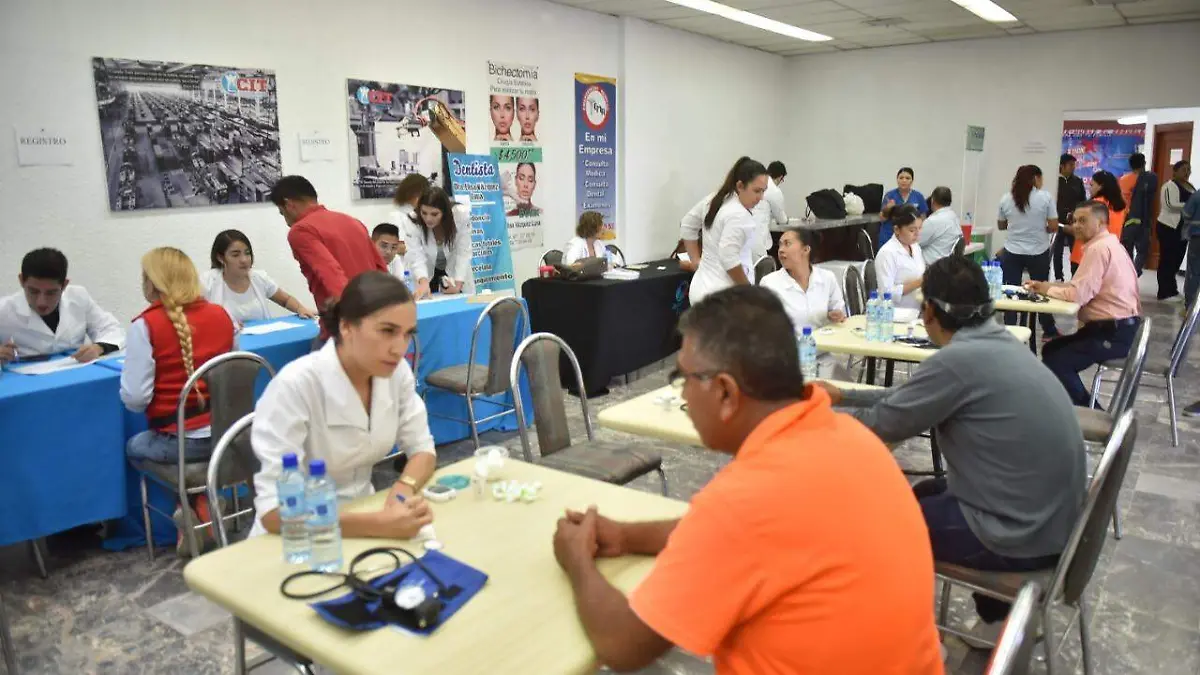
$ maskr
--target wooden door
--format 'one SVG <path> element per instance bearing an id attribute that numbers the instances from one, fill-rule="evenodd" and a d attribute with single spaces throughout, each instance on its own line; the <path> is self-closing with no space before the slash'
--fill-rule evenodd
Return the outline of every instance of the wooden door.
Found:
<path id="1" fill-rule="evenodd" d="M 1160 187 L 1172 179 L 1173 173 L 1172 167 L 1175 161 L 1183 160 L 1191 161 L 1191 142 L 1193 131 L 1193 122 L 1183 123 L 1165 124 L 1155 126 L 1154 147 L 1154 155 L 1152 159 L 1152 170 L 1158 175 Z M 1146 263 L 1147 269 L 1158 269 L 1159 249 L 1157 239 L 1157 227 L 1151 227 L 1151 250 Z M 1153 202 L 1154 223 L 1159 215 L 1161 200 L 1157 197 Z"/>

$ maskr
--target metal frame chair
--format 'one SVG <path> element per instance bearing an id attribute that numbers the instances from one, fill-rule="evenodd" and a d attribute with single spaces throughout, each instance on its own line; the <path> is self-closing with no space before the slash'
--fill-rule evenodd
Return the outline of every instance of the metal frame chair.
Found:
<path id="1" fill-rule="evenodd" d="M 1009 613 L 996 646 L 989 660 L 985 675 L 1026 675 L 1031 667 L 1034 647 L 1037 642 L 1039 616 L 1035 609 L 1042 590 L 1038 582 L 1030 581 L 1021 587 Z"/>
<path id="2" fill-rule="evenodd" d="M 875 258 L 875 247 L 870 235 L 865 229 L 859 229 L 856 244 L 860 254 L 863 255 L 863 260 L 873 261 Z"/>
<path id="3" fill-rule="evenodd" d="M 763 278 L 777 269 L 774 259 L 768 255 L 764 255 L 755 261 L 753 269 L 755 278 L 754 281 L 755 285 L 760 284 Z"/>
<path id="4" fill-rule="evenodd" d="M 854 265 L 848 265 L 845 271 L 843 281 L 843 292 L 848 316 L 856 316 L 865 312 L 867 297 L 864 281 L 862 275 Z"/>
<path id="5" fill-rule="evenodd" d="M 222 513 L 220 495 L 226 489 L 232 486 L 235 491 L 241 482 L 238 476 L 229 476 L 228 472 L 223 472 L 223 462 L 229 448 L 236 448 L 235 444 L 240 436 L 251 429 L 255 416 L 255 412 L 250 412 L 233 423 L 215 445 L 207 469 L 206 491 L 212 510 L 217 546 L 223 548 L 229 545 L 225 522 L 231 519 L 235 521 L 244 515 L 254 513 L 253 502 L 249 508 L 237 510 L 227 516 Z M 241 675 L 273 659 L 277 659 L 293 668 L 302 675 L 314 675 L 312 661 L 290 650 L 255 628 L 233 616 L 235 651 L 235 674 Z M 245 655 L 245 643 L 248 638 L 258 644 L 268 653 L 248 664 Z M 231 480 L 222 480 L 223 475 Z"/>
<path id="6" fill-rule="evenodd" d="M 564 256 L 564 251 L 557 249 L 548 249 L 543 254 L 541 258 L 541 262 L 543 266 L 561 264 Z"/>
<path id="7" fill-rule="evenodd" d="M 0 650 L 3 654 L 3 658 L 7 671 L 9 675 L 19 675 L 14 644 L 2 596 L 0 596 Z"/>
<path id="8" fill-rule="evenodd" d="M 1098 364 L 1088 408 L 1094 408 L 1099 399 L 1099 391 L 1102 373 L 1106 367 L 1121 372 L 1109 402 L 1110 414 L 1115 415 L 1134 404 L 1134 398 L 1131 394 L 1136 392 L 1148 354 L 1149 331 L 1153 320 L 1145 316 L 1141 322 L 1126 357 L 1108 362 L 1112 365 Z M 1141 366 L 1140 372 L 1135 366 Z"/>
<path id="9" fill-rule="evenodd" d="M 623 253 L 621 249 L 615 244 L 606 244 L 605 249 L 614 253 L 620 257 L 621 266 L 626 266 L 628 262 Z"/>
<path id="10" fill-rule="evenodd" d="M 498 363 L 513 358 L 516 343 L 523 333 L 528 334 L 531 325 L 528 311 L 523 303 L 515 297 L 501 297 L 488 304 L 478 318 L 472 332 L 469 357 L 466 366 L 465 393 L 431 383 L 438 374 L 460 366 L 454 366 L 436 371 L 426 378 L 425 386 L 421 393 L 423 399 L 431 389 L 465 397 L 468 415 L 468 420 L 429 412 L 430 416 L 468 424 L 475 449 L 480 448 L 478 425 L 517 412 L 513 405 L 489 399 L 488 402 L 503 408 L 500 412 L 482 419 L 475 419 L 474 400 L 495 396 L 513 388 L 511 382 L 503 381 L 509 374 L 508 364 Z M 516 308 L 512 335 L 506 337 L 493 327 L 491 335 L 487 375 L 483 391 L 472 391 L 472 385 L 476 364 L 476 350 L 480 330 L 485 320 L 491 320 L 491 315 L 500 306 L 512 303 Z M 518 322 L 521 318 L 524 322 L 523 328 Z M 493 371 L 494 364 L 497 370 Z"/>
<path id="11" fill-rule="evenodd" d="M 1087 607 L 1085 595 L 1105 542 L 1109 515 L 1115 508 L 1118 494 L 1125 475 L 1137 436 L 1137 426 L 1134 411 L 1128 410 L 1119 417 L 1089 486 L 1083 508 L 1055 568 L 1028 572 L 987 572 L 944 563 L 936 563 L 935 572 L 942 585 L 937 622 L 940 630 L 963 638 L 965 634 L 947 626 L 951 588 L 955 585 L 1008 602 L 1013 602 L 1019 594 L 1020 587 L 1029 580 L 1049 584 L 1039 598 L 1043 629 L 1047 674 L 1053 675 L 1055 659 L 1062 644 L 1055 647 L 1050 613 L 1054 605 L 1059 602 L 1075 610 L 1067 624 L 1068 630 L 1074 620 L 1079 619 L 1081 655 L 1085 675 L 1092 674 Z"/>
<path id="12" fill-rule="evenodd" d="M 863 271 L 864 285 L 865 291 L 868 296 L 873 291 L 878 291 L 878 282 L 873 258 L 865 263 Z"/>
<path id="13" fill-rule="evenodd" d="M 558 349 L 552 363 L 546 362 L 545 367 L 552 368 L 553 382 L 559 393 L 556 401 L 538 400 L 538 383 L 531 378 L 531 393 L 536 411 L 535 420 L 538 429 L 541 463 L 560 470 L 569 471 L 571 467 L 554 460 L 567 455 L 566 451 L 574 447 L 565 428 L 565 411 L 558 374 L 559 354 L 566 354 L 574 372 L 588 443 L 596 442 L 590 415 L 582 374 L 576 356 L 566 342 L 556 335 L 542 332 L 530 335 L 517 347 L 511 367 L 510 379 L 523 453 L 527 462 L 534 463 L 528 428 L 525 422 L 525 407 L 519 390 L 520 374 L 527 351 L 539 342 L 548 341 L 554 343 Z M 642 464 L 629 480 L 653 471 L 658 473 L 661 483 L 661 491 L 664 496 L 668 496 L 668 483 L 661 461 L 661 455 L 655 453 L 642 458 Z M 557 423 L 562 423 L 563 438 L 554 439 L 556 447 L 549 447 L 550 426 Z M 533 358 L 538 358 L 539 354 L 529 354 Z M 541 373 L 534 371 L 534 378 Z M 554 414 L 561 410 L 562 415 Z"/>
<path id="14" fill-rule="evenodd" d="M 959 235 L 956 240 L 955 244 L 953 248 L 953 255 L 958 256 L 964 255 L 966 244 L 965 240 L 962 235 Z"/>
<path id="15" fill-rule="evenodd" d="M 1143 375 L 1152 375 L 1164 379 L 1169 408 L 1173 447 L 1179 447 L 1177 404 L 1175 400 L 1174 381 L 1185 361 L 1192 335 L 1200 318 L 1200 302 L 1193 302 L 1188 309 L 1165 362 L 1157 362 L 1148 370 L 1143 371 Z M 1118 391 L 1124 374 L 1124 364 L 1120 365 L 1114 360 L 1099 365 L 1093 379 L 1092 396 L 1093 405 L 1098 398 L 1102 382 L 1102 375 L 1107 369 L 1122 370 L 1122 378 L 1118 378 Z"/>
<path id="16" fill-rule="evenodd" d="M 164 512 L 151 505 L 148 498 L 147 478 L 153 480 L 167 489 L 176 491 L 186 531 L 182 533 L 192 558 L 198 557 L 201 549 L 194 533 L 212 524 L 211 522 L 193 523 L 188 497 L 205 493 L 205 485 L 188 486 L 188 465 L 185 461 L 185 433 L 178 433 L 177 483 L 173 485 L 154 473 L 143 468 L 153 463 L 135 463 L 134 468 L 139 474 L 143 521 L 150 562 L 154 561 L 154 542 L 150 510 L 172 519 L 173 514 Z M 275 370 L 265 358 L 252 352 L 238 351 L 225 353 L 211 359 L 195 370 L 182 388 L 176 415 L 177 428 L 181 432 L 185 429 L 187 403 L 191 393 L 201 378 L 206 378 L 218 368 L 239 361 L 249 361 L 258 365 L 250 382 L 250 409 L 253 410 L 253 384 L 262 370 L 266 370 L 270 378 L 274 378 Z M 220 425 L 233 422 L 220 420 L 215 415 L 212 425 L 214 437 L 223 432 Z M 192 462 L 193 470 L 198 470 L 198 465 L 208 463 Z M 213 394 L 214 387 L 209 383 L 210 400 Z M 210 404 L 209 410 L 216 411 L 219 406 Z M 236 490 L 234 496 L 237 502 Z"/>

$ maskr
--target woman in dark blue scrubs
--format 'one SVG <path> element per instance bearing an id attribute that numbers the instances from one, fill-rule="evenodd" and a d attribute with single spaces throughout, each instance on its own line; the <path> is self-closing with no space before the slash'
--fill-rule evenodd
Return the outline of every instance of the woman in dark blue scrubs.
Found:
<path id="1" fill-rule="evenodd" d="M 897 174 L 897 188 L 891 190 L 884 195 L 877 249 L 881 248 L 893 235 L 893 224 L 890 218 L 892 210 L 896 207 L 908 204 L 914 205 L 921 217 L 929 216 L 929 208 L 925 198 L 920 192 L 912 188 L 914 177 L 913 169 L 909 167 L 902 167 Z"/>

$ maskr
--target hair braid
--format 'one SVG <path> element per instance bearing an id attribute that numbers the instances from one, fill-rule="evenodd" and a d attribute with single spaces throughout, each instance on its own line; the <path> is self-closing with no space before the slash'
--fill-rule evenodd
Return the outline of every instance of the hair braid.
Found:
<path id="1" fill-rule="evenodd" d="M 180 250 L 168 247 L 162 247 L 151 251 L 143 257 L 143 272 L 158 294 L 158 299 L 172 324 L 179 340 L 183 365 L 189 379 L 195 374 L 195 365 L 192 330 L 183 308 L 201 296 L 195 268 L 189 258 Z M 198 387 L 194 392 L 202 405 L 205 398 Z"/>

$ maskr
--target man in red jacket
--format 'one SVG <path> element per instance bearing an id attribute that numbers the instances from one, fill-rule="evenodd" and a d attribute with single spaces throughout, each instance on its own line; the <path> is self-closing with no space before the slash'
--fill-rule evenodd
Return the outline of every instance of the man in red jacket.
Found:
<path id="1" fill-rule="evenodd" d="M 329 303 L 338 299 L 347 283 L 360 273 L 372 270 L 387 271 L 386 266 L 373 243 L 364 224 L 351 216 L 329 210 L 319 203 L 316 191 L 312 184 L 302 176 L 292 175 L 281 178 L 272 188 L 269 198 L 277 207 L 290 229 L 287 239 L 295 258 L 299 263 L 319 311 L 324 311 Z"/>

